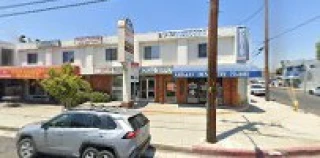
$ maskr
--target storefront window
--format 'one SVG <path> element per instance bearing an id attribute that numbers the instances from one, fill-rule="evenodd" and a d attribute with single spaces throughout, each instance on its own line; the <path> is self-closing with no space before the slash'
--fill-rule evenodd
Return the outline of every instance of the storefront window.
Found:
<path id="1" fill-rule="evenodd" d="M 122 92 L 123 86 L 122 88 L 123 82 L 123 76 L 121 75 L 117 76 L 114 76 L 113 80 L 112 91 L 112 99 L 114 100 L 121 101 L 122 99 L 122 94 L 123 96 Z"/>
<path id="2" fill-rule="evenodd" d="M 166 102 L 171 103 L 175 103 L 176 101 L 176 85 L 174 81 L 169 81 L 168 83 L 167 81 L 166 88 Z"/>

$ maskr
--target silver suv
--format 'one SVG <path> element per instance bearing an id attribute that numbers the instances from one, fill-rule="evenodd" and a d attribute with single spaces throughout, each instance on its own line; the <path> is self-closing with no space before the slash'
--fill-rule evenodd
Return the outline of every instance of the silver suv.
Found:
<path id="1" fill-rule="evenodd" d="M 17 134 L 17 153 L 20 158 L 32 158 L 39 154 L 43 153 L 45 154 L 87 158 L 122 158 L 139 157 L 146 150 L 149 145 L 151 137 L 149 130 L 149 121 L 141 112 L 134 110 L 115 108 L 96 108 L 92 109 L 76 109 L 67 111 L 55 117 L 48 121 L 41 123 L 37 123 L 24 126 Z"/>

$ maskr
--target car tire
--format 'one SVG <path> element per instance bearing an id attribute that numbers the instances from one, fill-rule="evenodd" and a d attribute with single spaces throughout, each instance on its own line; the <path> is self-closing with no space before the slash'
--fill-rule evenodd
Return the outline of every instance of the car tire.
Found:
<path id="1" fill-rule="evenodd" d="M 17 152 L 19 158 L 35 158 L 37 155 L 37 153 L 34 141 L 30 138 L 25 138 L 21 139 L 18 143 Z"/>
<path id="2" fill-rule="evenodd" d="M 99 151 L 95 148 L 91 147 L 87 147 L 83 152 L 82 151 L 81 158 L 92 158 L 90 157 L 94 158 L 98 158 Z"/>
<path id="3" fill-rule="evenodd" d="M 103 150 L 101 151 L 100 151 L 97 158 L 115 158 L 114 154 L 111 152 L 107 150 Z"/>

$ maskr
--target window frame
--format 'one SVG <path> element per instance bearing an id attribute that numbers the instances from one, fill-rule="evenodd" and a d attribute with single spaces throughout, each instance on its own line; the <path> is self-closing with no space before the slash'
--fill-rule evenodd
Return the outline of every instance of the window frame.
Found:
<path id="1" fill-rule="evenodd" d="M 207 58 L 208 57 L 208 53 L 207 48 L 207 46 L 208 48 L 207 43 L 199 43 L 198 46 L 198 58 Z M 201 47 L 205 47 L 205 57 L 204 54 L 202 53 L 204 53 L 202 49 L 201 48 Z"/>
<path id="2" fill-rule="evenodd" d="M 118 59 L 118 49 L 116 48 L 108 48 L 106 49 L 105 50 L 105 60 L 108 62 L 113 61 L 117 61 Z M 112 54 L 110 56 L 106 55 L 108 54 Z M 108 59 L 108 57 L 111 57 L 111 59 Z M 111 51 L 112 52 L 107 52 L 107 51 Z"/>
<path id="3" fill-rule="evenodd" d="M 74 63 L 75 59 L 75 51 L 63 51 L 62 54 L 62 63 Z M 66 60 L 65 61 L 65 56 L 69 58 Z M 70 54 L 72 53 L 72 58 L 70 59 L 71 54 L 70 56 Z"/>
<path id="4" fill-rule="evenodd" d="M 30 65 L 34 65 L 38 64 L 38 53 L 28 53 L 27 56 L 27 64 Z M 32 58 L 30 57 L 35 57 L 35 62 L 29 62 L 32 61 Z"/>
<path id="5" fill-rule="evenodd" d="M 144 49 L 143 54 L 143 59 L 146 60 L 156 60 L 160 59 L 160 46 L 158 45 L 150 45 L 148 46 L 144 46 L 143 49 Z M 147 49 L 150 49 L 150 52 L 147 52 Z M 149 54 L 146 53 L 151 53 Z M 156 54 L 153 53 L 158 53 Z"/>

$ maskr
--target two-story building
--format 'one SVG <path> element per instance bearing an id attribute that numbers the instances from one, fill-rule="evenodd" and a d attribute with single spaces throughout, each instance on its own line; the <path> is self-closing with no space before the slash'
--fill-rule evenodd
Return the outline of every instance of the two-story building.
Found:
<path id="1" fill-rule="evenodd" d="M 207 84 L 207 29 L 187 29 L 183 30 L 174 30 L 159 32 L 144 33 L 134 34 L 134 63 L 131 64 L 131 92 L 132 98 L 163 103 L 202 103 L 206 102 Z M 21 95 L 24 99 L 29 100 L 49 98 L 39 85 L 37 81 L 43 79 L 50 68 L 56 68 L 65 63 L 70 63 L 78 67 L 82 76 L 91 83 L 93 89 L 99 91 L 111 94 L 113 99 L 118 100 L 122 100 L 123 74 L 124 69 L 118 49 L 119 36 L 91 36 L 87 37 L 77 37 L 71 40 L 57 40 L 29 43 L 7 44 L 1 45 L 1 66 L 11 66 L 9 67 L 0 67 L 0 82 L 6 84 L 14 81 L 19 89 L 16 93 Z M 220 104 L 233 105 L 238 105 L 247 101 L 247 78 L 261 76 L 261 71 L 251 66 L 246 64 L 249 54 L 249 49 L 247 31 L 245 27 L 226 27 L 219 28 L 218 51 L 218 92 Z M 1 95 L 10 95 L 3 91 Z M 12 54 L 9 58 L 7 54 Z M 7 85 L 0 85 L 6 87 Z"/>

